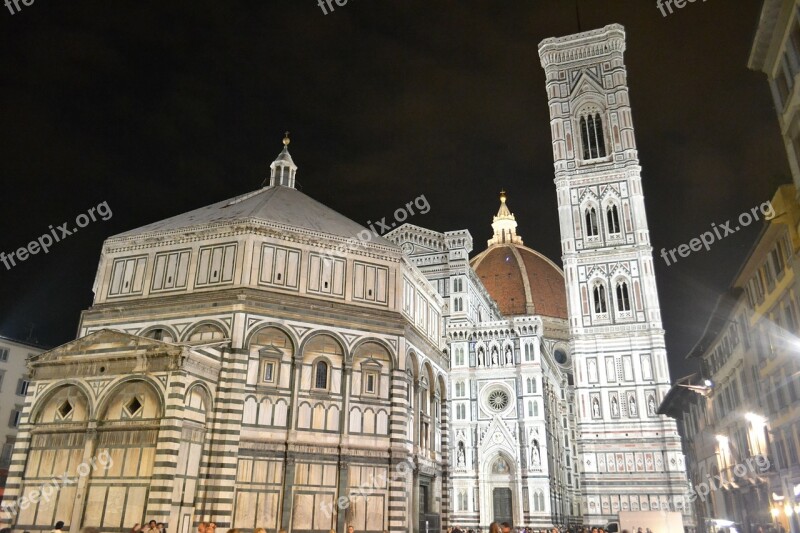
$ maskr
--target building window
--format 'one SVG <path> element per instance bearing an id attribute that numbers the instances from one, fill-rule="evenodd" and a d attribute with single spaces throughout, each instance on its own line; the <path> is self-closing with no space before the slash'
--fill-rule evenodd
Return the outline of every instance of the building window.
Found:
<path id="1" fill-rule="evenodd" d="M 786 106 L 791 89 L 791 85 L 790 78 L 786 71 L 785 57 L 783 57 L 780 62 L 778 69 L 775 76 L 774 83 L 775 90 L 777 91 L 777 106 L 779 111 L 782 111 Z"/>
<path id="2" fill-rule="evenodd" d="M 455 350 L 455 366 L 462 366 L 465 364 L 464 349 L 463 347 L 456 347 Z"/>
<path id="3" fill-rule="evenodd" d="M 532 361 L 534 360 L 533 349 L 532 345 L 530 344 L 525 344 L 524 353 L 525 351 L 525 361 Z"/>
<path id="4" fill-rule="evenodd" d="M 163 328 L 155 328 L 146 332 L 143 336 L 147 338 L 164 342 L 174 342 L 173 338 L 169 331 Z"/>
<path id="5" fill-rule="evenodd" d="M 316 364 L 315 373 L 315 389 L 327 389 L 328 385 L 328 364 L 324 361 L 320 361 Z"/>
<path id="6" fill-rule="evenodd" d="M 15 405 L 14 409 L 11 412 L 9 422 L 9 428 L 18 428 L 21 420 L 22 412 L 22 405 Z"/>
<path id="7" fill-rule="evenodd" d="M 18 382 L 16 393 L 19 396 L 26 396 L 28 391 L 30 381 L 23 379 L 19 379 Z"/>
<path id="8" fill-rule="evenodd" d="M 463 292 L 463 279 L 461 278 L 455 278 L 454 281 L 454 287 L 453 292 Z"/>
<path id="9" fill-rule="evenodd" d="M 0 348 L 0 362 L 6 362 L 8 361 L 9 353 L 9 349 L 7 348 Z"/>
<path id="10" fill-rule="evenodd" d="M 630 306 L 629 292 L 627 283 L 623 281 L 618 283 L 616 289 L 617 303 L 618 311 L 625 312 L 632 310 Z"/>
<path id="11" fill-rule="evenodd" d="M 378 371 L 366 371 L 364 378 L 364 393 L 373 395 L 377 394 L 378 384 Z"/>
<path id="12" fill-rule="evenodd" d="M 598 112 L 597 114 L 585 116 L 581 118 L 580 123 L 581 136 L 583 145 L 583 159 L 588 160 L 606 157 L 606 150 L 604 137 L 602 120 Z"/>
<path id="13" fill-rule="evenodd" d="M 0 456 L 0 467 L 7 468 L 10 464 L 11 458 L 13 453 L 14 443 L 7 442 L 3 444 L 2 450 L 2 454 Z"/>
<path id="14" fill-rule="evenodd" d="M 612 204 L 606 210 L 608 230 L 609 234 L 619 234 L 621 230 L 620 229 L 619 213 L 616 205 Z"/>
<path id="15" fill-rule="evenodd" d="M 466 412 L 465 405 L 463 404 L 458 404 L 456 408 L 457 419 L 462 420 L 466 419 Z"/>
<path id="16" fill-rule="evenodd" d="M 465 383 L 462 381 L 456 383 L 456 396 L 459 397 L 464 397 L 465 395 Z"/>
<path id="17" fill-rule="evenodd" d="M 594 308 L 595 314 L 602 314 L 607 313 L 607 306 L 606 301 L 605 288 L 602 283 L 597 282 L 593 289 L 593 296 Z"/>
<path id="18" fill-rule="evenodd" d="M 277 373 L 277 369 L 278 361 L 271 359 L 262 359 L 261 365 L 262 365 L 261 380 L 263 383 L 274 384 L 276 381 Z"/>
<path id="19" fill-rule="evenodd" d="M 527 381 L 527 391 L 529 394 L 533 394 L 537 392 L 536 378 L 528 378 Z"/>
<path id="20" fill-rule="evenodd" d="M 585 222 L 586 228 L 585 228 L 587 237 L 595 237 L 599 235 L 597 215 L 596 209 L 593 207 L 588 207 L 585 211 Z"/>

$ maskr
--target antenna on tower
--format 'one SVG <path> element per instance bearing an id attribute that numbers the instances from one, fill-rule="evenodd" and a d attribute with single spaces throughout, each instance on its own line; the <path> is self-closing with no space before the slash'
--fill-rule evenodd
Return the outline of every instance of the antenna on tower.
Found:
<path id="1" fill-rule="evenodd" d="M 580 15 L 579 2 L 581 0 L 575 0 L 575 6 L 577 25 L 578 29 L 578 33 L 582 33 L 582 28 Z"/>

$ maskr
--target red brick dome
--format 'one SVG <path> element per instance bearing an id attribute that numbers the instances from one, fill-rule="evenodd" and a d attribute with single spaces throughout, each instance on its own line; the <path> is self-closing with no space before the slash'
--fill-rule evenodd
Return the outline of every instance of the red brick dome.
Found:
<path id="1" fill-rule="evenodd" d="M 558 318 L 567 319 L 566 289 L 562 270 L 557 265 L 541 254 L 523 245 L 522 239 L 516 232 L 517 225 L 515 217 L 508 208 L 506 194 L 504 190 L 500 196 L 501 206 L 492 223 L 494 235 L 488 242 L 488 249 L 471 260 L 471 265 L 492 297 L 497 303 L 501 312 L 506 316 L 535 314 Z"/>
<path id="2" fill-rule="evenodd" d="M 558 318 L 567 319 L 566 291 L 563 274 L 560 268 L 540 253 L 521 245 L 513 244 L 496 244 L 472 259 L 471 265 L 492 297 L 497 303 L 502 313 L 507 316 L 530 314 L 536 314 Z"/>

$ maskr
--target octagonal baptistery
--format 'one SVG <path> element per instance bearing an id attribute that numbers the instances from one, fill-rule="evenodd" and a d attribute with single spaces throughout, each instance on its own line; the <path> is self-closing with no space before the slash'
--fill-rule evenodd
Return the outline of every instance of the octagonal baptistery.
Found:
<path id="1" fill-rule="evenodd" d="M 295 189 L 296 168 L 284 139 L 284 149 L 272 164 L 269 186 L 106 239 L 95 282 L 93 306 L 81 314 L 78 339 L 31 359 L 32 386 L 24 408 L 5 497 L 15 500 L 41 482 L 44 460 L 82 476 L 77 460 L 88 462 L 87 480 L 57 500 L 42 501 L 1 522 L 21 531 L 49 531 L 56 520 L 64 520 L 74 532 L 85 525 L 112 532 L 155 519 L 173 531 L 193 531 L 200 521 L 213 521 L 221 528 L 344 532 L 348 523 L 360 531 L 407 531 L 446 513 L 447 380 L 441 335 L 442 298 L 397 246 Z M 415 306 L 402 306 L 403 287 L 415 295 Z M 114 464 L 106 468 L 91 467 L 99 455 Z"/>
<path id="2" fill-rule="evenodd" d="M 563 272 L 556 264 L 543 255 L 523 245 L 522 238 L 516 234 L 517 224 L 515 218 L 506 205 L 506 193 L 500 195 L 501 205 L 497 215 L 493 219 L 494 236 L 489 240 L 487 249 L 470 260 L 471 265 L 496 303 L 504 316 L 529 315 L 535 314 L 556 319 L 568 320 L 566 291 Z"/>

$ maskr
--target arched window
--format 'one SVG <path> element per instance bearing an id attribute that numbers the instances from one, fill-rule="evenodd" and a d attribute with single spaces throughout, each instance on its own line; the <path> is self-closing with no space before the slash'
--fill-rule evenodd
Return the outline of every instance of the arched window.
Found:
<path id="1" fill-rule="evenodd" d="M 144 337 L 160 341 L 167 342 L 174 342 L 174 339 L 172 335 L 167 329 L 163 328 L 153 328 L 144 333 Z"/>
<path id="2" fill-rule="evenodd" d="M 327 389 L 328 383 L 328 366 L 327 362 L 323 361 L 319 361 L 316 365 L 315 370 L 315 388 L 320 389 Z"/>
<path id="3" fill-rule="evenodd" d="M 463 347 L 459 347 L 455 348 L 455 366 L 463 366 L 465 362 L 464 354 L 464 350 Z"/>
<path id="4" fill-rule="evenodd" d="M 602 120 L 599 113 L 592 115 L 590 114 L 580 119 L 580 126 L 583 149 L 583 159 L 588 160 L 606 157 L 606 150 Z"/>
<path id="5" fill-rule="evenodd" d="M 530 344 L 526 344 L 525 347 L 525 361 L 533 361 L 534 359 L 532 346 Z"/>
<path id="6" fill-rule="evenodd" d="M 594 207 L 588 207 L 585 211 L 585 229 L 587 237 L 595 237 L 599 235 L 597 212 Z"/>
<path id="7" fill-rule="evenodd" d="M 617 305 L 619 311 L 631 311 L 629 292 L 627 282 L 623 281 L 618 283 L 616 287 Z"/>
<path id="8" fill-rule="evenodd" d="M 203 341 L 207 341 L 220 340 L 224 338 L 224 332 L 217 326 L 210 324 L 203 324 L 192 331 L 188 338 L 188 342 Z"/>
<path id="9" fill-rule="evenodd" d="M 532 416 L 538 417 L 539 415 L 539 413 L 538 402 L 534 401 L 533 404 L 533 414 Z"/>
<path id="10" fill-rule="evenodd" d="M 531 400 L 528 404 L 528 416 L 534 416 L 533 412 L 533 408 L 534 404 Z"/>
<path id="11" fill-rule="evenodd" d="M 597 283 L 593 289 L 594 312 L 597 314 L 607 313 L 607 306 L 606 301 L 605 288 L 602 283 Z"/>
<path id="12" fill-rule="evenodd" d="M 609 234 L 619 234 L 621 230 L 620 227 L 619 213 L 616 204 L 613 204 L 608 207 L 606 211 L 607 219 L 607 226 Z"/>

